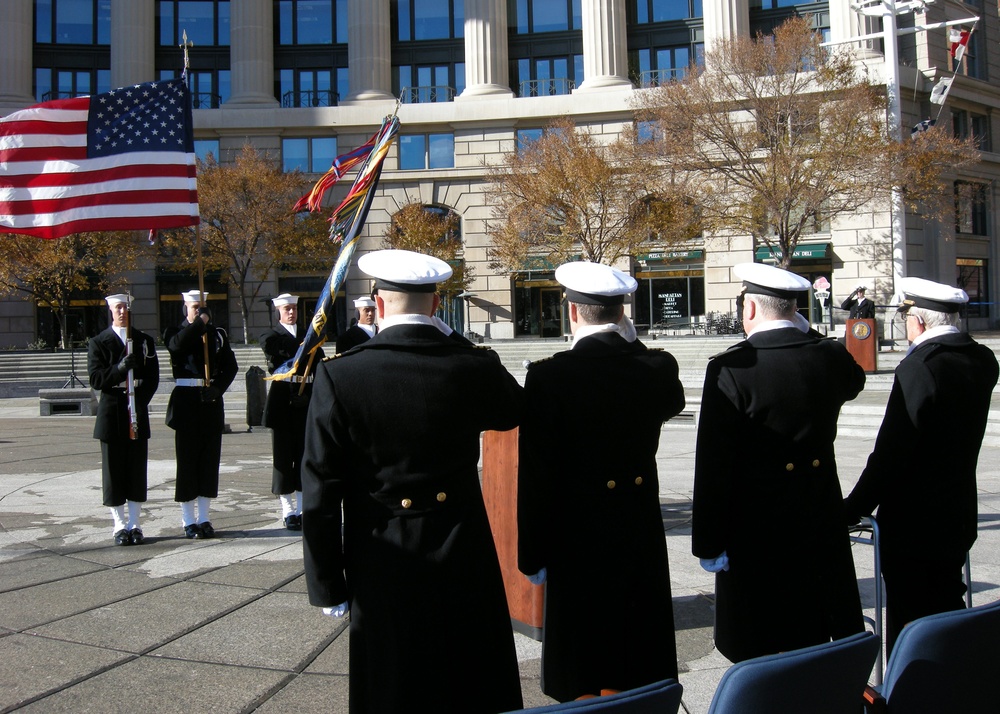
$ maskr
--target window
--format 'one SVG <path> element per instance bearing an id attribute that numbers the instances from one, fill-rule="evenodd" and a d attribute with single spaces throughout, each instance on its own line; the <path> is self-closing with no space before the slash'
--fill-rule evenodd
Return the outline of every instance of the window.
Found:
<path id="1" fill-rule="evenodd" d="M 524 58 L 517 60 L 514 80 L 518 88 L 518 96 L 523 97 L 549 96 L 570 94 L 584 79 L 583 54 L 572 56 Z"/>
<path id="2" fill-rule="evenodd" d="M 111 0 L 35 0 L 35 42 L 43 44 L 59 44 L 110 45 L 110 32 Z"/>
<path id="3" fill-rule="evenodd" d="M 207 162 L 210 156 L 217 162 L 220 160 L 219 147 L 219 140 L 215 139 L 209 140 L 200 140 L 196 139 L 194 142 L 194 151 L 197 159 Z"/>
<path id="4" fill-rule="evenodd" d="M 346 44 L 348 40 L 347 0 L 280 0 L 276 5 L 275 26 L 279 44 L 284 46 Z"/>
<path id="5" fill-rule="evenodd" d="M 702 0 L 631 0 L 631 11 L 635 13 L 635 22 L 639 24 L 655 23 L 693 18 L 699 18 L 703 17 Z"/>
<path id="6" fill-rule="evenodd" d="M 636 83 L 642 87 L 656 87 L 675 79 L 683 79 L 693 61 L 700 65 L 704 60 L 704 43 L 698 43 L 641 49 L 630 53 L 630 62 Z"/>
<path id="7" fill-rule="evenodd" d="M 955 185 L 956 229 L 957 233 L 984 236 L 988 235 L 988 185 L 983 183 L 957 181 Z"/>
<path id="8" fill-rule="evenodd" d="M 977 114 L 962 110 L 952 111 L 953 133 L 955 137 L 963 139 L 973 136 L 977 147 L 983 151 L 990 151 L 991 143 L 989 127 L 989 116 Z"/>
<path id="9" fill-rule="evenodd" d="M 45 67 L 38 67 L 35 71 L 35 96 L 38 101 L 45 101 L 85 96 L 110 91 L 110 70 L 69 69 Z"/>
<path id="10" fill-rule="evenodd" d="M 582 26 L 581 0 L 508 0 L 508 20 L 512 34 L 529 34 L 575 30 L 580 30 Z"/>
<path id="11" fill-rule="evenodd" d="M 159 0 L 159 45 L 169 47 L 178 47 L 183 41 L 182 37 L 185 31 L 189 42 L 193 42 L 195 46 L 228 46 L 230 42 L 230 0 Z"/>
<path id="12" fill-rule="evenodd" d="M 399 170 L 437 169 L 454 168 L 454 133 L 442 133 L 440 134 L 414 135 L 401 135 L 398 140 L 399 146 Z"/>
<path id="13" fill-rule="evenodd" d="M 231 94 L 230 70 L 209 71 L 191 69 L 188 73 L 188 85 L 191 93 L 193 109 L 199 109 L 218 108 L 221 104 L 228 100 Z M 181 71 L 169 70 L 159 70 L 158 77 L 162 80 L 176 78 L 181 75 Z"/>
<path id="14" fill-rule="evenodd" d="M 337 137 L 304 137 L 302 138 L 288 138 L 282 139 L 282 148 L 283 170 L 288 173 L 297 169 L 305 173 L 324 173 L 329 170 L 337 156 Z"/>
<path id="15" fill-rule="evenodd" d="M 278 71 L 279 81 L 279 98 L 283 107 L 322 107 L 335 106 L 338 101 L 338 96 L 332 85 L 333 72 L 329 69 L 282 69 Z M 347 68 L 343 68 L 345 75 Z"/>
<path id="16" fill-rule="evenodd" d="M 395 40 L 405 42 L 438 39 L 464 38 L 464 0 L 394 0 L 393 7 L 395 18 L 393 25 L 395 32 Z"/>
<path id="17" fill-rule="evenodd" d="M 430 103 L 451 101 L 465 89 L 465 63 L 433 65 L 401 65 L 393 68 L 395 94 L 402 97 L 402 103 Z"/>
<path id="18" fill-rule="evenodd" d="M 957 286 L 963 289 L 969 296 L 969 301 L 967 305 L 967 317 L 990 317 L 989 305 L 990 299 L 988 285 L 988 261 L 983 259 L 957 258 L 956 262 L 957 274 Z"/>

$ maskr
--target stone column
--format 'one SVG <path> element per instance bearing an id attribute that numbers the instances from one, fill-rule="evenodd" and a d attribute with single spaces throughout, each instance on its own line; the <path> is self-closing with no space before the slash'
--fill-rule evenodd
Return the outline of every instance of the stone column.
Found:
<path id="1" fill-rule="evenodd" d="M 111 58 L 110 81 L 113 88 L 155 80 L 155 0 L 111 0 Z"/>
<path id="2" fill-rule="evenodd" d="M 33 65 L 32 56 L 34 32 L 33 21 L 33 4 L 31 0 L 7 0 L 3 5 L 3 20 L 0 24 L 0 109 L 20 109 L 35 103 L 35 99 L 32 94 L 33 78 Z"/>
<path id="3" fill-rule="evenodd" d="M 703 0 L 703 15 L 704 37 L 706 51 L 711 51 L 714 43 L 719 40 L 749 35 L 749 15 L 748 0 Z"/>
<path id="4" fill-rule="evenodd" d="M 630 87 L 631 83 L 628 77 L 625 0 L 582 0 L 582 30 L 585 80 L 576 91 L 583 91 L 613 87 Z"/>
<path id="5" fill-rule="evenodd" d="M 505 0 L 465 0 L 465 61 L 466 87 L 460 96 L 461 99 L 483 96 L 514 96 L 509 84 L 507 34 L 507 5 Z"/>
<path id="6" fill-rule="evenodd" d="M 274 96 L 273 21 L 273 2 L 269 0 L 234 0 L 231 4 L 231 96 L 224 106 L 274 106 L 278 103 Z"/>
<path id="7" fill-rule="evenodd" d="M 348 7 L 349 28 L 348 33 L 348 64 L 350 92 L 345 101 L 359 101 L 392 99 L 391 82 L 390 9 L 389 0 L 349 0 Z"/>

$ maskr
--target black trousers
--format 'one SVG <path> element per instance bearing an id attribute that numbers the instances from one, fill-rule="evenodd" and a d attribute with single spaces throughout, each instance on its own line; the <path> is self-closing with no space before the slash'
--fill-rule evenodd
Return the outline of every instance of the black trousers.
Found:
<path id="1" fill-rule="evenodd" d="M 886 624 L 885 633 L 888 658 L 902 629 L 907 623 L 924 616 L 965 608 L 964 596 L 967 588 L 963 582 L 963 571 L 966 553 L 944 556 L 932 556 L 883 554 L 882 569 L 886 592 Z"/>
<path id="2" fill-rule="evenodd" d="M 147 501 L 147 469 L 148 439 L 126 439 L 110 442 L 101 440 L 102 458 L 102 479 L 103 505 L 111 507 L 122 506 L 127 500 L 141 502 Z"/>
<path id="3" fill-rule="evenodd" d="M 179 502 L 187 502 L 199 497 L 215 498 L 218 494 L 220 461 L 221 457 L 222 433 L 205 433 L 194 430 L 177 430 L 175 434 L 176 474 L 175 494 L 174 501 Z"/>

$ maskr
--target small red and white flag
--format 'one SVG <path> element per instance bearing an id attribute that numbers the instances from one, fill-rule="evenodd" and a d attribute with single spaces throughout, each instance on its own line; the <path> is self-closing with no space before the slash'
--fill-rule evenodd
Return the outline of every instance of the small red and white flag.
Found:
<path id="1" fill-rule="evenodd" d="M 951 28 L 949 32 L 950 50 L 951 56 L 955 59 L 956 63 L 961 61 L 965 54 L 971 33 L 969 30 L 962 30 L 955 28 Z"/>

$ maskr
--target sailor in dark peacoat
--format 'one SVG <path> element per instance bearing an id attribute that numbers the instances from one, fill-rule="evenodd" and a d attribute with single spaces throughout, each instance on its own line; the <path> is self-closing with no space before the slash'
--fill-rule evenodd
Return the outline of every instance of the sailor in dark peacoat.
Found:
<path id="1" fill-rule="evenodd" d="M 105 298 L 112 313 L 112 325 L 88 341 L 88 373 L 91 387 L 101 393 L 93 436 L 101 441 L 103 506 L 110 506 L 114 523 L 113 537 L 119 545 L 143 544 L 144 538 L 140 525 L 141 504 L 147 500 L 147 472 L 148 440 L 150 436 L 148 405 L 157 389 L 159 381 L 159 368 L 155 345 L 152 338 L 138 330 L 127 328 L 131 295 L 117 294 Z M 136 426 L 133 440 L 129 410 L 128 379 L 130 369 L 133 377 Z M 126 339 L 132 339 L 131 357 L 126 357 Z"/>
<path id="2" fill-rule="evenodd" d="M 209 520 L 210 500 L 218 495 L 222 436 L 225 420 L 223 394 L 233 382 L 238 370 L 236 359 L 225 332 L 210 322 L 211 317 L 197 289 L 182 294 L 188 318 L 178 326 L 166 329 L 164 339 L 170 356 L 175 385 L 168 402 L 166 424 L 175 431 L 176 479 L 174 500 L 181 504 L 185 536 L 189 538 L 211 538 L 214 534 L 214 528 Z M 210 384 L 205 387 L 205 334 L 207 338 Z"/>
<path id="3" fill-rule="evenodd" d="M 834 452 L 837 422 L 842 405 L 857 396 L 865 384 L 865 374 L 841 343 L 803 332 L 794 321 L 795 294 L 810 287 L 807 280 L 769 265 L 745 264 L 735 267 L 746 287 L 742 319 L 749 338 L 710 360 L 705 377 L 697 437 L 693 511 L 692 551 L 708 570 L 716 571 L 716 647 L 732 662 L 821 643 L 862 631 L 863 621 Z"/>
<path id="4" fill-rule="evenodd" d="M 906 299 L 900 309 L 904 312 L 910 351 L 898 365 L 881 427 L 864 472 L 845 502 L 851 522 L 878 509 L 882 570 L 886 588 L 886 642 L 889 652 L 903 626 L 912 619 L 964 607 L 962 572 L 966 554 L 976 540 L 978 515 L 977 463 L 999 367 L 992 351 L 958 330 L 959 310 L 969 298 L 963 290 L 920 279 L 904 278 L 900 285 Z"/>
<path id="5" fill-rule="evenodd" d="M 469 714 L 507 711 L 521 707 L 520 682 L 507 601 L 478 477 L 480 434 L 485 430 L 508 430 L 518 425 L 523 391 L 492 351 L 460 345 L 442 334 L 429 318 L 438 303 L 436 294 L 403 292 L 429 283 L 383 282 L 384 262 L 428 260 L 424 280 L 451 274 L 446 263 L 406 251 L 379 251 L 362 256 L 358 267 L 379 279 L 377 300 L 383 327 L 377 336 L 348 353 L 326 361 L 318 368 L 308 415 L 303 470 L 303 540 L 309 602 L 337 615 L 350 608 L 350 713 L 357 714 L 414 711 Z"/>
<path id="6" fill-rule="evenodd" d="M 270 380 L 261 423 L 272 431 L 272 493 L 278 496 L 281 503 L 283 524 L 290 530 L 301 530 L 301 460 L 304 447 L 305 419 L 312 390 L 313 372 L 305 377 L 293 377 L 287 380 Z M 294 357 L 301 342 L 297 335 L 298 296 L 285 293 L 271 300 L 279 313 L 279 325 L 260 336 L 260 345 L 265 355 L 268 370 L 270 374 Z M 314 357 L 312 371 L 324 356 L 320 349 Z"/>
<path id="7" fill-rule="evenodd" d="M 369 297 L 363 297 L 354 300 L 354 306 L 358 311 L 358 322 L 336 338 L 336 352 L 343 353 L 371 339 L 378 331 L 378 327 L 375 323 L 375 301 Z"/>
<path id="8" fill-rule="evenodd" d="M 543 693 L 563 702 L 606 689 L 627 690 L 678 675 L 666 541 L 660 504 L 656 456 L 662 424 L 683 410 L 685 400 L 676 361 L 668 352 L 648 349 L 639 341 L 628 342 L 615 327 L 622 314 L 622 296 L 634 289 L 636 280 L 607 266 L 580 262 L 558 267 L 555 278 L 567 288 L 571 324 L 576 338 L 572 349 L 530 364 L 525 383 L 526 409 L 519 436 L 518 509 L 518 567 L 529 577 L 545 568 L 545 597 L 541 682 Z"/>
<path id="9" fill-rule="evenodd" d="M 871 319 L 875 318 L 875 305 L 871 300 L 866 298 L 866 286 L 859 286 L 854 293 L 844 300 L 840 308 L 849 311 L 849 319 Z"/>

